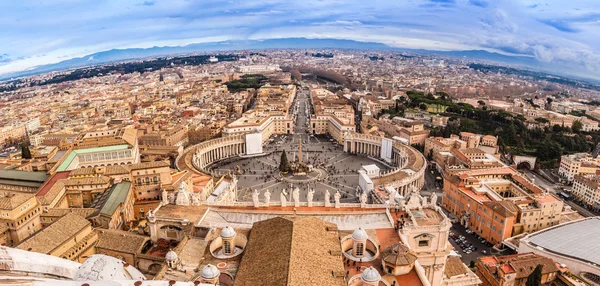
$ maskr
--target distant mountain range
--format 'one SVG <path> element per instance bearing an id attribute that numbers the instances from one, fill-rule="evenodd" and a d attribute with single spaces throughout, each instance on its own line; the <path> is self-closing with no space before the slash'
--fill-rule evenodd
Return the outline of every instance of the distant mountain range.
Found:
<path id="1" fill-rule="evenodd" d="M 528 67 L 545 69 L 544 64 L 538 61 L 534 57 L 522 56 L 511 56 L 480 50 L 448 51 L 439 51 L 416 49 L 406 49 L 390 47 L 384 44 L 371 42 L 361 42 L 349 40 L 326 39 L 286 38 L 283 39 L 231 41 L 191 44 L 184 46 L 174 46 L 143 48 L 119 49 L 113 49 L 63 61 L 53 64 L 43 65 L 27 70 L 0 75 L 0 80 L 33 75 L 54 71 L 70 69 L 124 61 L 158 57 L 199 53 L 222 51 L 273 49 L 279 49 L 292 48 L 297 49 L 312 48 L 323 49 L 327 48 L 364 50 L 409 52 L 419 54 L 431 54 L 454 57 L 493 61 L 503 63 Z"/>

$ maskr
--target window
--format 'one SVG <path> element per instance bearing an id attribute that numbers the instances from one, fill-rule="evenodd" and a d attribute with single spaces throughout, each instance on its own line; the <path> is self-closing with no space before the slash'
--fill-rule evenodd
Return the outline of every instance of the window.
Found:
<path id="1" fill-rule="evenodd" d="M 229 241 L 224 241 L 223 246 L 223 250 L 224 254 L 231 254 L 231 245 Z"/>
<path id="2" fill-rule="evenodd" d="M 420 247 L 425 247 L 429 246 L 429 241 L 427 240 L 419 240 L 418 245 Z"/>
<path id="3" fill-rule="evenodd" d="M 356 256 L 358 257 L 362 257 L 364 252 L 364 244 L 362 243 L 357 243 L 356 250 Z"/>

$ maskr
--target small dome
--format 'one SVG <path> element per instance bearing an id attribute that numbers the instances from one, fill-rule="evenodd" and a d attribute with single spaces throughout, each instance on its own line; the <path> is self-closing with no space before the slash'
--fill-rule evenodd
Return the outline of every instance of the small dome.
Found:
<path id="1" fill-rule="evenodd" d="M 172 250 L 168 251 L 165 257 L 166 261 L 176 261 L 178 257 L 177 253 Z"/>
<path id="2" fill-rule="evenodd" d="M 381 280 L 381 276 L 376 269 L 371 266 L 370 268 L 365 269 L 361 275 L 361 278 L 364 282 L 371 283 L 379 282 Z"/>
<path id="3" fill-rule="evenodd" d="M 361 228 L 357 228 L 352 234 L 352 238 L 356 240 L 365 240 L 369 237 L 368 236 L 365 230 Z"/>
<path id="4" fill-rule="evenodd" d="M 404 266 L 413 264 L 417 260 L 417 256 L 415 252 L 407 247 L 406 245 L 402 244 L 395 244 L 383 250 L 382 255 L 382 259 L 387 263 L 396 266 Z"/>
<path id="5" fill-rule="evenodd" d="M 221 237 L 226 238 L 230 238 L 235 236 L 236 234 L 236 233 L 233 228 L 229 227 L 231 226 L 226 226 L 226 227 L 222 229 L 221 236 Z"/>
<path id="6" fill-rule="evenodd" d="M 96 255 L 89 256 L 79 268 L 72 279 L 78 281 L 104 281 L 127 280 L 146 280 L 145 276 L 137 269 L 121 260 L 110 256 L 99 254 L 94 254 Z"/>
<path id="7" fill-rule="evenodd" d="M 220 271 L 217 268 L 217 267 L 211 264 L 207 264 L 202 270 L 201 272 L 201 276 L 204 280 L 205 279 L 211 280 L 216 278 L 220 275 Z"/>

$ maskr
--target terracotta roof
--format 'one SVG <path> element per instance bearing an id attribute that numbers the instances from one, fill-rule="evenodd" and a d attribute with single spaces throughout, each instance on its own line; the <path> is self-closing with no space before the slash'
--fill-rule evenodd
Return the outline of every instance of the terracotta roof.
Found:
<path id="1" fill-rule="evenodd" d="M 18 207 L 28 200 L 34 196 L 33 194 L 28 194 L 16 193 L 14 194 L 9 194 L 0 198 L 0 209 L 5 210 L 12 210 Z"/>
<path id="2" fill-rule="evenodd" d="M 400 266 L 409 265 L 415 262 L 417 258 L 416 254 L 405 245 L 403 244 L 396 244 L 389 247 L 382 251 L 381 256 L 384 261 L 389 264 L 396 266 Z"/>
<path id="3" fill-rule="evenodd" d="M 114 166 L 109 166 L 105 167 L 104 175 L 108 176 L 113 175 L 129 174 L 130 173 L 130 169 L 129 166 L 125 165 L 112 165 Z"/>
<path id="4" fill-rule="evenodd" d="M 36 252 L 48 254 L 50 253 L 66 241 L 78 233 L 91 224 L 89 221 L 82 217 L 73 213 L 68 213 L 57 221 L 35 234 L 18 245 L 16 248 Z"/>
<path id="5" fill-rule="evenodd" d="M 489 207 L 495 212 L 499 214 L 503 217 L 510 217 L 515 216 L 518 212 L 518 208 L 514 203 L 514 202 L 508 200 L 505 200 L 501 201 L 494 201 L 484 202 L 484 206 L 485 205 Z"/>
<path id="6" fill-rule="evenodd" d="M 279 217 L 255 223 L 251 231 L 249 240 L 246 249 L 236 276 L 236 285 L 346 285 L 343 277 L 345 273 L 341 255 L 332 256 L 332 253 L 341 253 L 340 245 L 336 233 L 327 231 L 327 226 L 332 225 L 314 217 L 306 217 L 290 218 Z M 341 273 L 342 275 L 334 277 L 333 273 Z"/>
<path id="7" fill-rule="evenodd" d="M 149 162 L 133 164 L 129 167 L 132 170 L 145 169 L 163 167 L 169 167 L 169 164 L 163 161 L 152 161 L 154 162 Z"/>
<path id="8" fill-rule="evenodd" d="M 62 182 L 67 186 L 71 186 L 92 185 L 96 185 L 109 184 L 110 182 L 110 178 L 105 176 L 101 176 L 103 177 L 99 177 L 77 178 L 73 178 L 65 180 Z"/>
<path id="9" fill-rule="evenodd" d="M 444 272 L 445 275 L 450 278 L 455 276 L 467 274 L 467 270 L 465 266 L 461 261 L 459 256 L 448 256 L 445 267 Z"/>
<path id="10" fill-rule="evenodd" d="M 51 208 L 41 214 L 41 216 L 48 217 L 61 217 L 69 213 L 73 213 L 85 218 L 89 217 L 97 211 L 95 208 Z"/>
<path id="11" fill-rule="evenodd" d="M 96 247 L 99 248 L 121 252 L 135 254 L 140 251 L 145 242 L 150 239 L 149 237 L 136 234 L 131 232 L 119 230 L 98 230 L 99 235 L 98 240 Z"/>

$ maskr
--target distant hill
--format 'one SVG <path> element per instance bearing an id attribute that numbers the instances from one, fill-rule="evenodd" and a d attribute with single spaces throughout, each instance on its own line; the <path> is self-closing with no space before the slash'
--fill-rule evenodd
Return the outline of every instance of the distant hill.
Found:
<path id="1" fill-rule="evenodd" d="M 509 56 L 481 50 L 449 51 L 438 51 L 394 48 L 380 43 L 351 41 L 353 40 L 291 38 L 283 39 L 231 41 L 191 44 L 184 46 L 174 46 L 143 48 L 119 49 L 113 49 L 63 61 L 58 63 L 39 66 L 28 70 L 0 75 L 0 79 L 7 79 L 33 75 L 54 71 L 98 65 L 116 62 L 166 56 L 221 51 L 264 49 L 305 48 L 324 48 L 393 51 L 405 51 L 420 54 L 434 54 L 455 57 L 464 57 L 472 59 L 486 60 L 532 67 L 540 67 L 540 63 L 533 57 L 519 56 Z"/>

